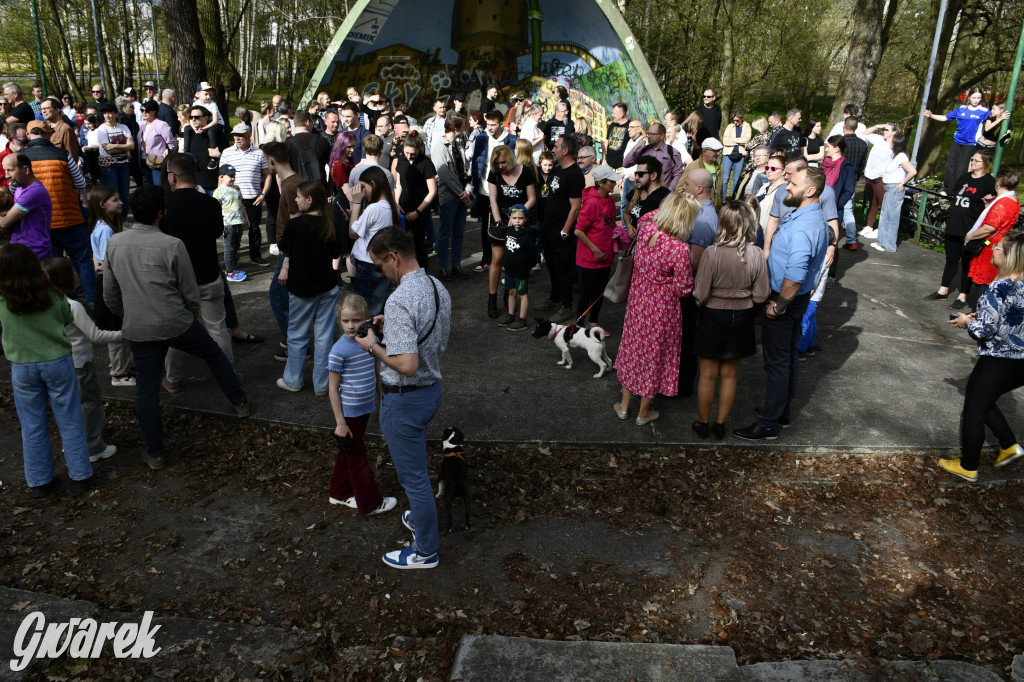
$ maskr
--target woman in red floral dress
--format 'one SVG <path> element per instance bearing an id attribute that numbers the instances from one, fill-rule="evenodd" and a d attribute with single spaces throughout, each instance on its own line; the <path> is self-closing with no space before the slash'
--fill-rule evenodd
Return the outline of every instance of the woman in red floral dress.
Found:
<path id="1" fill-rule="evenodd" d="M 618 379 L 622 387 L 621 402 L 612 407 L 620 419 L 626 419 L 632 394 L 641 396 L 637 425 L 644 425 L 657 419 L 660 413 L 650 410 L 654 395 L 676 396 L 678 391 L 678 377 L 682 328 L 680 299 L 691 292 L 694 284 L 688 241 L 701 205 L 679 190 L 666 197 L 659 209 L 645 215 L 640 221 L 635 239 L 634 264 L 621 343 L 615 361 Z"/>
<path id="2" fill-rule="evenodd" d="M 1001 169 L 996 178 L 996 197 L 982 213 L 976 222 L 976 229 L 972 229 L 965 238 L 965 245 L 978 238 L 986 241 L 981 253 L 971 259 L 967 276 L 971 282 L 971 289 L 967 297 L 967 303 L 972 309 L 976 308 L 978 300 L 998 274 L 998 268 L 992 262 L 992 250 L 1018 222 L 1020 207 L 1016 194 L 1016 189 L 1019 179 L 1018 170 L 1014 167 L 1006 166 Z M 955 303 L 950 308 L 964 307 Z"/>

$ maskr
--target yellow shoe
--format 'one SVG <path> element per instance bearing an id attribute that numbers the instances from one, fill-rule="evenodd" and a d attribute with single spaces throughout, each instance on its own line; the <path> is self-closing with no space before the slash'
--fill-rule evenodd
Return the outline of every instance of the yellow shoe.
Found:
<path id="1" fill-rule="evenodd" d="M 959 459 L 940 459 L 939 464 L 943 469 L 968 481 L 973 482 L 977 481 L 977 471 L 970 471 L 961 467 Z"/>
<path id="2" fill-rule="evenodd" d="M 1023 456 L 1024 456 L 1024 448 L 1016 444 L 1004 450 L 1001 449 L 995 463 L 995 467 L 1002 467 Z"/>

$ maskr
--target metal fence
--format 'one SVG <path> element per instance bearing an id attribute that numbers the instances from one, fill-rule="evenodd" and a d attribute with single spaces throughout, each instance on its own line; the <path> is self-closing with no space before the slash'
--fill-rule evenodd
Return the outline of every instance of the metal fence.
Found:
<path id="1" fill-rule="evenodd" d="M 946 221 L 948 217 L 952 199 L 938 189 L 931 189 L 915 185 L 911 182 L 907 187 L 901 212 L 901 227 L 913 232 L 913 241 L 940 244 L 944 239 Z M 1022 205 L 1021 212 L 1014 230 L 1024 229 L 1024 205 Z"/>

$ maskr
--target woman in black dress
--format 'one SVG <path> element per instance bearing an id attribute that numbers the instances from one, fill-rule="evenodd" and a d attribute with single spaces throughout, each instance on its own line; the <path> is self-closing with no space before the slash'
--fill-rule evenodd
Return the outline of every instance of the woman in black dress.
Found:
<path id="1" fill-rule="evenodd" d="M 498 318 L 497 292 L 502 272 L 501 268 L 504 255 L 505 241 L 504 227 L 508 225 L 508 209 L 517 204 L 521 204 L 531 213 L 536 202 L 535 175 L 529 168 L 516 162 L 512 150 L 503 143 L 495 148 L 491 156 L 491 171 L 487 177 L 492 224 L 487 235 L 491 238 L 491 266 L 489 272 L 488 316 L 492 319 Z"/>

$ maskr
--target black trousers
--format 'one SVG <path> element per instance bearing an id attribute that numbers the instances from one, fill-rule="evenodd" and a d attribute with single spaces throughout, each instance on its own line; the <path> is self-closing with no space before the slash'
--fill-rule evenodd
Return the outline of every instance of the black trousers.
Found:
<path id="1" fill-rule="evenodd" d="M 802 331 L 802 323 L 812 292 L 808 292 L 794 298 L 783 314 L 773 319 L 765 315 L 762 319 L 762 344 L 765 370 L 767 375 L 765 402 L 757 423 L 764 428 L 773 429 L 779 420 L 789 420 L 792 401 L 796 393 L 799 363 L 798 346 Z M 767 305 L 778 299 L 778 292 L 773 292 Z"/>
<path id="2" fill-rule="evenodd" d="M 575 280 L 575 253 L 577 240 L 574 236 L 564 239 L 560 236 L 561 229 L 548 229 L 543 231 L 543 245 L 546 265 L 548 270 L 551 284 L 550 300 L 560 302 L 563 307 L 573 309 L 573 288 Z"/>
<path id="3" fill-rule="evenodd" d="M 492 259 L 491 248 L 491 240 L 488 236 L 487 229 L 492 219 L 492 216 L 488 197 L 479 193 L 473 208 L 473 215 L 479 218 L 480 224 L 481 246 L 482 254 L 481 263 L 486 264 L 490 264 Z"/>
<path id="4" fill-rule="evenodd" d="M 964 246 L 965 236 L 951 236 L 947 234 L 944 241 L 945 245 L 945 265 L 943 271 L 941 283 L 942 287 L 950 287 L 956 274 L 958 266 L 962 269 L 958 290 L 962 293 L 970 292 L 970 281 L 967 275 L 971 258 L 965 251 Z"/>
<path id="5" fill-rule="evenodd" d="M 409 220 L 407 216 L 405 220 L 406 224 L 406 230 L 412 233 L 415 249 L 417 261 L 420 267 L 426 269 L 428 262 L 428 252 L 426 244 L 426 240 L 427 228 L 430 221 L 430 208 L 423 213 L 418 215 L 418 218 L 414 221 Z M 488 254 L 491 252 L 488 247 Z"/>
<path id="6" fill-rule="evenodd" d="M 678 392 L 678 397 L 687 397 L 693 394 L 695 384 L 698 374 L 699 360 L 694 351 L 697 327 L 699 323 L 699 310 L 692 295 L 687 295 L 681 299 L 682 329 Z"/>
<path id="7" fill-rule="evenodd" d="M 254 205 L 255 199 L 243 199 L 243 206 L 249 220 L 248 236 L 250 261 L 256 260 L 260 258 L 262 242 L 261 225 L 263 204 Z"/>
<path id="8" fill-rule="evenodd" d="M 953 141 L 945 167 L 943 183 L 948 196 L 953 197 L 956 192 L 956 182 L 963 174 L 967 172 L 969 161 L 975 150 L 975 145 L 963 145 Z"/>
<path id="9" fill-rule="evenodd" d="M 984 356 L 980 356 L 968 380 L 961 418 L 961 467 L 971 471 L 977 470 L 981 450 L 984 443 L 986 426 L 991 429 L 1002 449 L 1010 447 L 1016 443 L 1016 437 L 996 403 L 999 397 L 1024 385 L 1024 360 Z"/>
<path id="10" fill-rule="evenodd" d="M 581 273 L 579 302 L 577 308 L 577 317 L 582 317 L 589 307 L 588 322 L 597 324 L 604 297 L 603 293 L 610 277 L 611 266 L 604 268 L 580 268 Z"/>

